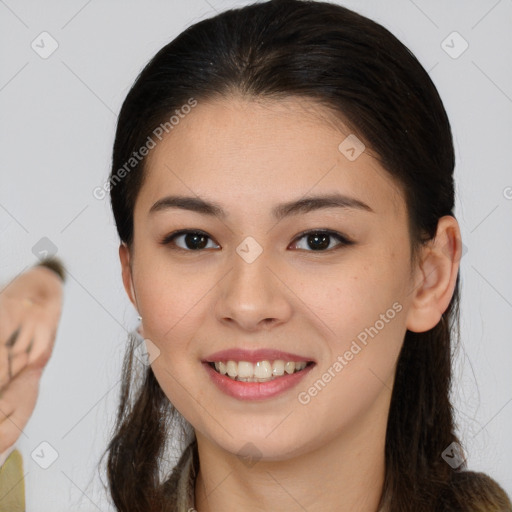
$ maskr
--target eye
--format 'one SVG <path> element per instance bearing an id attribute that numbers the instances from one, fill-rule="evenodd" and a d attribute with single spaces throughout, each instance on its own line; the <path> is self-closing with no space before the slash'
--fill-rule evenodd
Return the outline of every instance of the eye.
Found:
<path id="1" fill-rule="evenodd" d="M 311 252 L 326 252 L 340 247 L 352 245 L 355 243 L 343 235 L 337 232 L 328 230 L 311 230 L 300 234 L 292 245 L 292 247 Z M 200 251 L 204 249 L 217 247 L 208 247 L 208 241 L 212 239 L 204 232 L 197 230 L 182 230 L 171 233 L 162 240 L 162 245 L 175 245 L 177 249 L 190 252 L 195 251 Z M 305 239 L 305 244 L 310 246 L 311 250 L 301 246 L 295 241 Z M 331 245 L 332 239 L 335 239 L 339 242 L 333 246 Z M 181 239 L 183 246 L 180 246 L 176 241 Z"/>
<path id="2" fill-rule="evenodd" d="M 201 231 L 187 230 L 183 230 L 174 232 L 166 236 L 161 243 L 164 245 L 168 245 L 172 243 L 177 246 L 176 240 L 182 239 L 185 247 L 179 246 L 176 248 L 187 251 L 200 251 L 203 249 L 212 247 L 207 247 L 207 240 L 211 238 L 205 233 Z"/>
<path id="3" fill-rule="evenodd" d="M 340 233 L 328 230 L 313 230 L 311 231 L 305 232 L 299 235 L 295 240 L 300 240 L 304 238 L 307 241 L 304 243 L 313 249 L 307 252 L 327 252 L 327 250 L 332 250 L 340 247 L 353 245 L 355 243 Z M 339 243 L 331 247 L 332 238 L 337 239 Z M 297 247 L 300 249 L 304 249 L 304 247 Z"/>

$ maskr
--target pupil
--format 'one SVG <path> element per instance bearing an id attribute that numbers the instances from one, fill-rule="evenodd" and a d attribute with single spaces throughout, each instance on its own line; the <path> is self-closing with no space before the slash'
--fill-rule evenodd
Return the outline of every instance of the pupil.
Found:
<path id="1" fill-rule="evenodd" d="M 205 247 L 207 243 L 206 242 L 206 238 L 204 235 L 197 233 L 188 233 L 187 235 L 186 233 L 185 241 L 188 248 L 193 249 L 201 249 Z"/>
<path id="2" fill-rule="evenodd" d="M 313 234 L 308 236 L 308 244 L 309 242 L 311 248 L 315 249 L 324 249 L 328 247 L 329 245 L 329 237 L 330 235 L 323 233 L 325 234 Z"/>

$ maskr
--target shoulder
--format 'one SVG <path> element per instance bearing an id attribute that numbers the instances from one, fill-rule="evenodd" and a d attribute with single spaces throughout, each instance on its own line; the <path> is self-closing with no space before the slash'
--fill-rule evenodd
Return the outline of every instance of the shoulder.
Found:
<path id="1" fill-rule="evenodd" d="M 494 480 L 484 473 L 469 471 L 457 471 L 452 474 L 452 478 L 448 490 L 445 494 L 446 512 L 512 512 L 512 505 L 510 499 L 502 487 Z"/>

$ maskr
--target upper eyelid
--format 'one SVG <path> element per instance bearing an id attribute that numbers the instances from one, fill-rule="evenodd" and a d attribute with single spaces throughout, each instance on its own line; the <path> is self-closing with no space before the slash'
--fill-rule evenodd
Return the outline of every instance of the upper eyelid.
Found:
<path id="1" fill-rule="evenodd" d="M 330 234 L 328 235 L 336 236 L 349 240 L 349 237 L 335 230 L 326 228 L 312 228 L 314 229 L 309 229 L 301 232 L 297 234 L 294 238 L 295 239 L 300 238 L 309 234 L 316 233 L 321 233 Z"/>
<path id="2" fill-rule="evenodd" d="M 170 242 L 173 239 L 183 235 L 190 234 L 199 234 L 205 236 L 210 239 L 214 241 L 216 240 L 210 235 L 206 232 L 199 229 L 180 229 L 182 230 L 177 230 L 164 236 L 162 240 L 162 243 Z"/>
<path id="3" fill-rule="evenodd" d="M 302 232 L 298 234 L 294 237 L 293 241 L 299 240 L 305 236 L 316 233 L 322 233 L 332 237 L 338 239 L 341 245 L 352 245 L 355 243 L 353 239 L 349 237 L 344 234 L 331 229 L 326 229 L 319 228 L 317 229 L 310 229 Z M 309 252 L 330 252 L 328 251 L 306 251 Z"/>

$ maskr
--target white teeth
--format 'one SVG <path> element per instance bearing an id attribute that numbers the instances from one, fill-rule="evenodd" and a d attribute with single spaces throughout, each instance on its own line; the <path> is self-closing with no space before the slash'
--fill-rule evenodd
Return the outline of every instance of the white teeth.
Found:
<path id="1" fill-rule="evenodd" d="M 285 361 L 281 360 L 275 360 L 273 364 L 273 376 L 280 376 L 284 375 L 284 373 Z"/>
<path id="2" fill-rule="evenodd" d="M 304 369 L 307 365 L 306 361 L 296 362 L 280 360 L 276 360 L 272 363 L 267 360 L 259 361 L 255 363 L 244 361 L 237 362 L 229 359 L 227 362 L 219 361 L 214 363 L 215 368 L 220 374 L 228 376 L 236 380 L 250 382 L 265 382 L 285 374 L 292 374 Z"/>
<path id="3" fill-rule="evenodd" d="M 234 361 L 228 361 L 226 365 L 227 369 L 227 375 L 233 378 L 237 376 L 238 374 L 238 366 L 236 362 Z"/>
<path id="4" fill-rule="evenodd" d="M 254 367 L 252 363 L 244 361 L 240 361 L 238 364 L 238 377 L 243 378 L 249 378 L 254 376 Z"/>
<path id="5" fill-rule="evenodd" d="M 254 366 L 254 377 L 261 379 L 264 379 L 272 377 L 272 367 L 269 361 L 259 361 Z M 239 374 L 240 378 L 244 375 Z M 248 377 L 253 375 L 247 375 Z M 240 367 L 241 362 L 238 366 Z"/>
<path id="6" fill-rule="evenodd" d="M 226 364 L 223 362 L 215 362 L 215 369 L 220 373 L 224 376 L 227 372 Z"/>
<path id="7" fill-rule="evenodd" d="M 290 374 L 294 373 L 295 369 L 295 362 L 286 362 L 286 363 L 284 368 L 286 373 Z"/>

